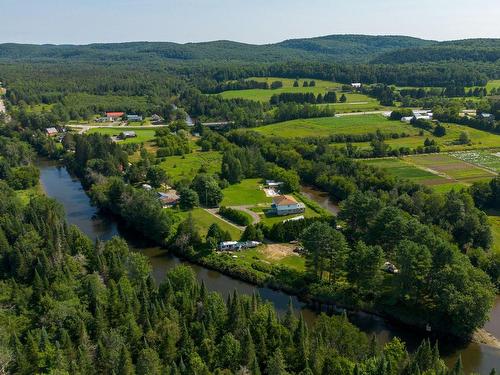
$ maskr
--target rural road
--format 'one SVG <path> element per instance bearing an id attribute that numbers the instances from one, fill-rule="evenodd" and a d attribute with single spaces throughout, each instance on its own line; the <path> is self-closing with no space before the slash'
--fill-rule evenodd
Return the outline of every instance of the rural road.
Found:
<path id="1" fill-rule="evenodd" d="M 335 117 L 354 116 L 359 115 L 366 115 L 379 114 L 383 114 L 389 112 L 391 112 L 387 110 L 383 110 L 385 111 L 373 111 L 361 112 L 357 112 L 339 113 L 335 114 Z"/>
<path id="2" fill-rule="evenodd" d="M 252 224 L 254 224 L 254 225 L 260 222 L 261 221 L 261 217 L 255 212 L 251 211 L 250 208 L 254 206 L 251 205 L 243 205 L 239 206 L 230 206 L 230 208 L 242 211 L 250 215 L 252 218 L 253 219 Z"/>

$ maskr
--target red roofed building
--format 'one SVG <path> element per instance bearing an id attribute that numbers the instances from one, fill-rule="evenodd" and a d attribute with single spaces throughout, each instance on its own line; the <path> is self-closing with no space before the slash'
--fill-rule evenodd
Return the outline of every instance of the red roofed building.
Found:
<path id="1" fill-rule="evenodd" d="M 105 117 L 106 117 L 108 121 L 116 121 L 123 117 L 126 114 L 123 112 L 106 112 Z"/>

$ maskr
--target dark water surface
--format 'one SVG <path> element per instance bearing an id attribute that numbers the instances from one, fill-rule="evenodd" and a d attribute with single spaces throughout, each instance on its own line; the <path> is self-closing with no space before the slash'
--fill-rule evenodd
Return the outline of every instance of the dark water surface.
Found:
<path id="1" fill-rule="evenodd" d="M 135 251 L 139 251 L 148 256 L 151 262 L 155 279 L 160 282 L 168 270 L 179 264 L 187 264 L 191 266 L 200 282 L 203 281 L 208 289 L 219 292 L 225 296 L 235 290 L 243 294 L 259 293 L 261 297 L 272 302 L 280 313 L 285 311 L 290 297 L 297 311 L 301 311 L 306 320 L 310 323 L 314 321 L 316 314 L 296 298 L 290 296 L 285 293 L 265 288 L 260 288 L 245 282 L 231 278 L 220 273 L 200 266 L 188 263 L 175 256 L 166 253 L 162 249 L 149 245 L 137 235 L 123 229 L 115 219 L 100 215 L 83 190 L 79 181 L 68 174 L 64 167 L 59 167 L 53 162 L 43 161 L 38 164 L 41 171 L 41 181 L 47 195 L 58 200 L 64 206 L 68 222 L 77 226 L 92 239 L 98 239 L 107 240 L 117 235 L 124 237 Z M 473 344 L 468 344 L 463 348 L 458 348 L 451 343 L 440 342 L 440 348 L 448 364 L 452 364 L 461 353 L 464 369 L 468 372 L 476 372 L 482 374 L 489 374 L 490 370 L 495 367 L 500 371 L 500 350 L 494 349 L 485 345 Z M 379 342 L 386 342 L 396 336 L 406 342 L 408 348 L 412 350 L 420 343 L 423 337 L 420 333 L 414 332 L 404 327 L 369 314 L 358 313 L 349 315 L 350 321 L 368 334 L 375 334 Z M 302 193 L 319 203 L 323 207 L 334 213 L 338 211 L 338 207 L 328 200 L 328 196 L 313 189 L 305 187 Z M 491 313 L 490 321 L 484 327 L 497 337 L 500 337 L 500 298 L 497 298 L 495 307 Z"/>

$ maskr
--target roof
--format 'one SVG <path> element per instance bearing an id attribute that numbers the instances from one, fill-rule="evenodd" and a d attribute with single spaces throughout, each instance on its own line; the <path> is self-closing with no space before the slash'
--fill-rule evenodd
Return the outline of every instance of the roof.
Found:
<path id="1" fill-rule="evenodd" d="M 48 127 L 50 128 L 46 128 L 46 132 L 50 134 L 51 133 L 56 133 L 59 131 L 54 127 Z"/>
<path id="2" fill-rule="evenodd" d="M 298 204 L 297 200 L 293 197 L 289 195 L 282 195 L 273 198 L 273 203 L 277 206 L 282 206 Z"/>
<path id="3" fill-rule="evenodd" d="M 106 112 L 106 116 L 109 117 L 120 117 L 124 115 L 126 113 L 122 112 Z"/>
<path id="4" fill-rule="evenodd" d="M 120 134 L 123 134 L 125 136 L 135 136 L 136 134 L 136 132 L 134 131 L 124 131 Z"/>

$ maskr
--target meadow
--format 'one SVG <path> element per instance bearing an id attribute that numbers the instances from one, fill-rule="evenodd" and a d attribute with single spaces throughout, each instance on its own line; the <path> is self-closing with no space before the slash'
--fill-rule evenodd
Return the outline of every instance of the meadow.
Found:
<path id="1" fill-rule="evenodd" d="M 378 130 L 384 133 L 399 133 L 403 132 L 414 135 L 418 135 L 418 129 L 415 128 L 408 124 L 397 121 L 390 121 L 382 115 L 375 114 L 373 115 L 357 115 L 338 117 L 330 117 L 292 120 L 259 127 L 252 129 L 262 134 L 270 136 L 278 136 L 286 138 L 293 138 L 316 137 L 328 136 L 336 134 L 361 134 L 374 133 Z"/>
<path id="2" fill-rule="evenodd" d="M 342 94 L 341 90 L 342 84 L 323 80 L 314 80 L 317 84 L 313 87 L 303 87 L 303 81 L 311 82 L 311 79 L 299 79 L 299 87 L 293 87 L 294 79 L 281 78 L 277 77 L 252 77 L 248 80 L 254 80 L 260 82 L 266 82 L 270 85 L 273 81 L 281 81 L 284 87 L 277 89 L 262 89 L 232 90 L 226 91 L 219 94 L 225 99 L 231 99 L 238 98 L 263 102 L 267 104 L 273 95 L 278 95 L 282 93 L 314 93 L 317 97 L 318 93 L 323 95 L 330 91 L 336 91 L 338 99 Z M 377 100 L 362 94 L 356 93 L 344 93 L 347 99 L 347 103 L 338 103 L 330 104 L 339 112 L 364 111 L 378 110 L 381 106 Z"/>
<path id="3" fill-rule="evenodd" d="M 183 180 L 187 180 L 191 181 L 202 167 L 209 173 L 213 174 L 221 171 L 222 155 L 219 151 L 210 151 L 206 152 L 196 151 L 191 153 L 180 156 L 172 156 L 168 157 L 159 164 L 162 168 L 166 170 L 167 174 L 172 182 L 175 183 Z"/>
<path id="4" fill-rule="evenodd" d="M 337 134 L 352 135 L 375 133 L 378 129 L 383 133 L 405 133 L 411 136 L 384 140 L 384 142 L 393 148 L 408 147 L 414 149 L 419 146 L 423 146 L 426 139 L 435 140 L 440 147 L 442 151 L 458 151 L 494 148 L 500 146 L 500 135 L 499 135 L 457 124 L 442 124 L 446 129 L 446 135 L 442 137 L 435 137 L 430 131 L 423 131 L 409 124 L 390 120 L 379 114 L 372 114 L 366 115 L 355 115 L 336 117 L 301 119 L 271 124 L 251 129 L 267 136 L 278 136 L 287 138 L 323 137 Z M 471 140 L 470 144 L 463 145 L 457 142 L 462 132 L 467 132 Z M 356 142 L 352 144 L 365 149 L 370 148 L 370 142 Z"/>

